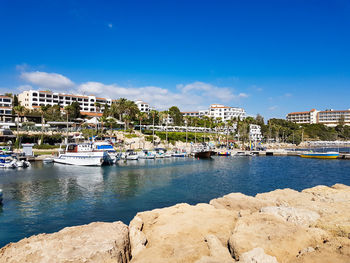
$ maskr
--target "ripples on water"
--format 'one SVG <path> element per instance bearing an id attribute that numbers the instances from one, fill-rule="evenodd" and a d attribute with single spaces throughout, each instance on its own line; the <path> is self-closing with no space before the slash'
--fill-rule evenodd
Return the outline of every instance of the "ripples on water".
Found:
<path id="1" fill-rule="evenodd" d="M 0 187 L 4 193 L 4 205 L 0 211 L 0 247 L 6 244 L 34 234 L 57 231 L 67 226 L 79 225 L 96 221 L 112 221 L 121 220 L 127 224 L 138 212 L 168 206 L 182 202 L 193 204 L 204 202 L 231 192 L 240 192 L 251 195 L 276 189 L 289 187 L 298 190 L 314 186 L 319 184 L 330 185 L 337 183 L 342 183 L 350 185 L 350 160 L 328 160 L 304 159 L 297 157 L 216 157 L 211 160 L 180 159 L 165 159 L 132 161 L 115 166 L 97 167 L 82 167 L 36 163 L 30 168 L 19 170 L 0 170 Z"/>

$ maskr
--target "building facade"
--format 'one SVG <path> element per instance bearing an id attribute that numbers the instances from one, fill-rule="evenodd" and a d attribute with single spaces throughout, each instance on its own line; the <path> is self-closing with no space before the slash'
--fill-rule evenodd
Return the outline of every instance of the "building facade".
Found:
<path id="1" fill-rule="evenodd" d="M 73 103 L 74 102 L 78 102 L 80 106 L 82 114 L 91 115 L 100 115 L 103 110 L 105 105 L 111 106 L 113 100 L 94 96 L 89 96 L 73 94 L 58 93 L 49 91 L 40 91 L 31 90 L 22 92 L 18 95 L 18 99 L 21 105 L 29 109 L 35 109 L 41 106 L 51 105 L 49 106 L 59 105 L 63 108 Z"/>
<path id="2" fill-rule="evenodd" d="M 11 97 L 0 95 L 0 120 L 3 122 L 11 122 L 12 120 L 12 104 L 13 102 L 12 97 Z"/>
<path id="3" fill-rule="evenodd" d="M 183 116 L 197 117 L 201 117 L 206 116 L 211 117 L 215 119 L 220 119 L 225 122 L 229 120 L 236 119 L 234 118 L 239 119 L 238 118 L 242 120 L 246 118 L 246 114 L 244 109 L 242 108 L 234 107 L 230 107 L 219 104 L 211 104 L 208 110 L 195 111 L 191 112 L 182 112 Z"/>
<path id="4" fill-rule="evenodd" d="M 318 123 L 323 124 L 327 126 L 336 126 L 340 124 L 342 121 L 346 125 L 350 125 L 350 109 L 348 110 L 335 110 L 331 109 L 323 111 L 319 111 L 315 109 L 312 109 L 312 110 L 304 112 L 294 112 L 287 114 L 286 119 L 289 121 L 300 124 L 314 124 Z"/>
<path id="5" fill-rule="evenodd" d="M 151 109 L 150 105 L 147 103 L 141 100 L 136 100 L 135 103 L 140 111 L 141 112 L 149 113 Z"/>
<path id="6" fill-rule="evenodd" d="M 254 124 L 250 124 L 249 129 L 249 139 L 252 141 L 258 141 L 262 140 L 261 126 L 259 125 Z"/>

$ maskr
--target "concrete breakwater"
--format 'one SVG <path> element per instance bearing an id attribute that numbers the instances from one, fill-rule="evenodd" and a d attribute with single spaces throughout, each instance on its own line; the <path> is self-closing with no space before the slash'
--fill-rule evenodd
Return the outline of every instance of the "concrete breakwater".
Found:
<path id="1" fill-rule="evenodd" d="M 198 263 L 235 262 L 265 263 L 314 262 L 326 263 L 333 262 L 350 262 L 350 187 L 337 183 L 331 187 L 317 186 L 300 192 L 289 189 L 277 190 L 252 197 L 238 193 L 234 193 L 212 200 L 207 204 L 201 203 L 196 205 L 180 204 L 170 207 L 138 213 L 127 227 L 123 222 L 106 223 L 98 222 L 87 225 L 65 228 L 57 233 L 36 235 L 7 245 L 0 250 L 0 262 L 133 262 L 194 262 Z"/>

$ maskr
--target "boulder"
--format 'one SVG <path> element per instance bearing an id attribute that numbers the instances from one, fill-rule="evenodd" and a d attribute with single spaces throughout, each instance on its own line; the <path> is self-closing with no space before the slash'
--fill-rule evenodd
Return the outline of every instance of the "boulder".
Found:
<path id="1" fill-rule="evenodd" d="M 188 263 L 195 262 L 201 259 L 205 256 L 210 257 L 208 260 L 217 260 L 211 256 L 225 254 L 223 249 L 227 244 L 231 232 L 234 227 L 236 221 L 237 215 L 231 211 L 224 209 L 218 209 L 208 204 L 200 204 L 193 206 L 186 204 L 180 204 L 170 207 L 146 212 L 138 213 L 138 217 L 142 218 L 143 224 L 142 232 L 145 234 L 147 241 L 146 248 L 142 250 L 133 257 L 131 263 L 148 262 L 156 263 L 159 262 L 184 262 Z M 215 247 L 220 248 L 218 251 L 211 249 Z M 209 235 L 216 235 L 214 238 Z M 222 246 L 219 246 L 220 242 Z"/>
<path id="2" fill-rule="evenodd" d="M 111 262 L 125 263 L 129 261 L 130 255 L 130 248 L 128 231 L 128 227 L 121 222 L 108 223 L 97 222 L 86 225 L 65 228 L 56 233 L 50 234 L 42 234 L 26 238 L 16 243 L 11 243 L 7 245 L 0 250 L 0 263 L 19 263 L 23 262 L 32 263 L 41 263 L 53 262 L 57 263 L 64 262 L 84 263 L 89 262 L 100 263 L 113 263 Z"/>
<path id="3" fill-rule="evenodd" d="M 243 253 L 240 257 L 239 263 L 278 263 L 275 257 L 265 254 L 264 250 L 261 248 L 255 248 L 251 250 L 251 251 Z"/>
<path id="4" fill-rule="evenodd" d="M 287 222 L 290 222 L 294 224 L 303 226 L 308 227 L 313 224 L 320 218 L 319 214 L 313 211 L 307 209 L 301 208 L 287 207 L 283 206 L 279 207 L 273 206 L 269 206 L 271 207 L 264 207 L 260 210 L 261 212 L 269 214 L 274 215 L 283 219 Z"/>
<path id="5" fill-rule="evenodd" d="M 231 193 L 220 198 L 214 199 L 210 201 L 210 204 L 217 208 L 219 208 L 231 210 L 240 212 L 241 215 L 243 211 L 250 213 L 258 211 L 263 207 L 276 205 L 274 204 L 276 203 L 265 200 L 260 200 L 251 196 L 248 196 L 241 193 Z"/>
<path id="6" fill-rule="evenodd" d="M 251 250 L 257 247 L 263 248 L 266 253 L 277 258 L 278 262 L 293 262 L 301 250 L 308 247 L 315 247 L 319 244 L 321 244 L 326 237 L 326 233 L 321 230 L 310 228 L 305 228 L 286 221 L 283 218 L 268 214 L 262 213 L 255 213 L 251 215 L 239 218 L 235 228 L 229 240 L 229 247 L 232 255 L 237 261 L 242 254 Z"/>

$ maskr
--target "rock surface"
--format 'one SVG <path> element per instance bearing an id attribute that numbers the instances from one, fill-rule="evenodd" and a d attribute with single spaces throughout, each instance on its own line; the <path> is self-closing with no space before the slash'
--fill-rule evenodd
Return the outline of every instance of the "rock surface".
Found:
<path id="1" fill-rule="evenodd" d="M 42 234 L 24 239 L 16 243 L 11 243 L 4 247 L 0 251 L 0 263 L 15 263 L 30 262 L 41 263 L 53 262 L 57 263 L 64 262 L 76 263 L 85 262 L 108 263 L 112 262 L 119 263 L 125 263 L 129 261 L 130 250 L 128 230 L 127 226 L 121 222 L 107 223 L 96 222 L 86 225 L 71 227 L 67 227 L 56 233 L 50 234 Z"/>
<path id="2" fill-rule="evenodd" d="M 110 223 L 93 223 L 85 226 L 66 228 L 54 234 L 45 234 L 34 236 L 6 246 L 0 250 L 0 262 L 113 262 L 150 262 L 226 263 L 330 263 L 350 263 L 350 186 L 338 184 L 331 187 L 317 186 L 300 192 L 290 189 L 285 189 L 259 194 L 254 197 L 233 193 L 210 201 L 210 204 L 198 204 L 194 206 L 186 204 L 179 204 L 171 207 L 138 213 L 130 223 L 129 228 L 120 222 Z"/>

